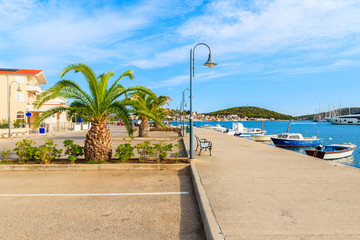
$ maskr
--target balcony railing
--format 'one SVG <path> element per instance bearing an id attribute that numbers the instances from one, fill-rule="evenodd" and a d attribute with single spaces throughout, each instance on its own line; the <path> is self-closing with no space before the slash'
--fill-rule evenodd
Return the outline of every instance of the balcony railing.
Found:
<path id="1" fill-rule="evenodd" d="M 27 85 L 26 87 L 27 91 L 32 92 L 40 93 L 41 92 L 41 88 L 39 86 L 33 85 Z"/>

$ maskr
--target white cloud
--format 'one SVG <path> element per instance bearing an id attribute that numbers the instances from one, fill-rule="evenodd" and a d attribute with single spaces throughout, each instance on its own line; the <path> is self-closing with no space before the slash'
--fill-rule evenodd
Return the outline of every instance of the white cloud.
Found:
<path id="1" fill-rule="evenodd" d="M 149 87 L 153 89 L 178 86 L 182 84 L 189 83 L 190 79 L 190 75 L 178 75 L 167 80 L 161 81 L 156 83 Z M 231 73 L 223 72 L 208 72 L 206 73 L 202 73 L 198 74 L 197 73 L 195 78 L 193 78 L 193 84 L 197 83 L 204 82 L 216 79 L 220 79 L 227 76 L 231 75 Z"/>
<path id="2" fill-rule="evenodd" d="M 144 69 L 158 68 L 163 67 L 170 66 L 177 63 L 185 61 L 189 56 L 189 51 L 191 47 L 189 46 L 182 46 L 184 47 L 176 48 L 167 51 L 156 54 L 155 53 L 155 57 L 151 58 L 150 60 L 144 59 L 139 60 L 135 60 L 130 63 L 131 64 Z"/>
<path id="3" fill-rule="evenodd" d="M 191 19 L 179 29 L 179 35 L 184 38 L 193 39 L 206 39 L 213 45 L 220 45 L 223 52 L 244 52 L 250 53 L 267 51 L 271 52 L 286 47 L 296 47 L 307 46 L 313 43 L 329 44 L 332 41 L 342 41 L 342 38 L 351 34 L 360 32 L 360 5 L 359 1 L 317 0 L 291 1 L 283 0 L 276 0 L 263 5 L 257 12 L 252 9 L 244 9 L 242 2 L 233 0 L 223 0 L 221 1 L 215 1 L 208 5 L 205 14 Z"/>
<path id="4" fill-rule="evenodd" d="M 202 13 L 187 19 L 176 31 L 177 37 L 173 37 L 178 43 L 186 41 L 186 47 L 178 47 L 158 53 L 153 53 L 155 57 L 146 56 L 141 60 L 136 60 L 131 63 L 142 68 L 156 68 L 170 66 L 185 60 L 189 49 L 195 43 L 204 41 L 210 45 L 215 55 L 220 55 L 236 59 L 241 54 L 277 54 L 286 52 L 307 51 L 323 51 L 333 50 L 332 54 L 341 54 L 337 51 L 346 51 L 355 44 L 358 44 L 354 35 L 360 33 L 360 2 L 356 0 L 343 1 L 335 0 L 308 0 L 290 1 L 286 0 L 262 1 L 217 0 L 211 2 L 203 7 Z"/>

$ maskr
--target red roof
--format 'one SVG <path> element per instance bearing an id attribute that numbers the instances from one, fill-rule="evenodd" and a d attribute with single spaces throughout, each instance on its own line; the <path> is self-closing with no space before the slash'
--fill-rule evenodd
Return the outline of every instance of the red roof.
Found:
<path id="1" fill-rule="evenodd" d="M 22 69 L 10 70 L 6 69 L 2 70 L 0 67 L 0 74 L 6 74 L 23 75 L 37 75 L 42 72 L 42 70 L 38 70 Z"/>

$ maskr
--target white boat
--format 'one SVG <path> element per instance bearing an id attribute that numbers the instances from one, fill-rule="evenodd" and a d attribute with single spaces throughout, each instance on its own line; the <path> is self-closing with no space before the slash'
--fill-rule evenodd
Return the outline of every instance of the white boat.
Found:
<path id="1" fill-rule="evenodd" d="M 219 132 L 224 132 L 224 131 L 228 129 L 224 127 L 223 128 L 220 124 L 216 124 L 216 126 L 208 125 L 204 125 L 199 127 L 201 128 L 212 129 Z"/>
<path id="2" fill-rule="evenodd" d="M 262 132 L 260 128 L 245 128 L 242 123 L 233 123 L 231 129 L 227 129 L 224 133 L 235 136 L 243 137 L 255 135 L 261 135 Z M 263 131 L 264 134 L 267 131 Z"/>
<path id="3" fill-rule="evenodd" d="M 323 159 L 328 160 L 343 158 L 351 156 L 357 146 L 351 143 L 344 143 L 340 144 L 333 144 L 325 146 L 320 145 L 313 149 L 306 150 L 304 151 L 308 154 L 307 155 Z"/>
<path id="4" fill-rule="evenodd" d="M 264 122 L 262 122 L 261 129 L 261 134 L 259 135 L 252 135 L 252 137 L 253 141 L 260 142 L 261 142 L 271 141 L 271 137 L 272 138 L 279 136 L 276 134 L 270 135 L 266 135 L 264 131 L 263 132 L 263 128 Z"/>
<path id="5" fill-rule="evenodd" d="M 264 135 L 252 135 L 253 140 L 257 142 L 273 141 L 271 139 L 271 138 L 275 138 L 279 135 L 275 134 L 271 135 L 267 135 L 263 134 Z"/>
<path id="6" fill-rule="evenodd" d="M 212 129 L 216 130 L 214 131 L 223 132 L 227 130 L 227 128 L 226 127 L 222 127 L 220 124 L 216 124 L 216 126 L 212 128 Z"/>
<path id="7" fill-rule="evenodd" d="M 335 125 L 360 125 L 360 112 L 358 112 L 356 113 L 350 114 L 342 116 L 333 117 L 325 118 L 327 121 Z"/>

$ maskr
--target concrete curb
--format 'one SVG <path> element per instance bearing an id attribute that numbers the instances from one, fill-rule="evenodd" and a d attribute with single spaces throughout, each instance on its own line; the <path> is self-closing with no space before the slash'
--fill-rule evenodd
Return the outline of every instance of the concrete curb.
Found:
<path id="1" fill-rule="evenodd" d="M 0 165 L 0 171 L 87 171 L 110 170 L 172 170 L 177 171 L 189 167 L 189 164 L 50 164 L 46 165 L 42 164 L 30 164 L 26 165 Z"/>
<path id="2" fill-rule="evenodd" d="M 195 191 L 203 223 L 205 232 L 206 234 L 206 238 L 209 240 L 224 240 L 225 238 L 220 227 L 218 222 L 217 221 L 208 198 L 205 190 L 203 185 L 202 185 L 200 177 L 198 173 L 195 165 L 193 161 L 192 160 L 190 164 L 191 168 L 191 174 L 193 181 Z"/>

